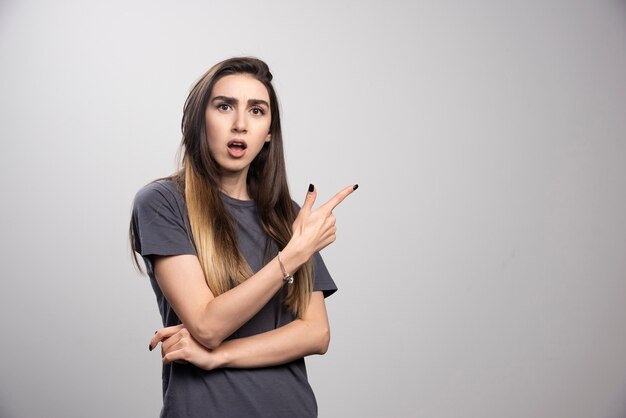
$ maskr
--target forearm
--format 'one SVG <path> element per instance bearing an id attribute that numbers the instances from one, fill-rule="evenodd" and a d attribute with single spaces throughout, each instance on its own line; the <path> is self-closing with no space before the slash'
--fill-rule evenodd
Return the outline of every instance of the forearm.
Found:
<path id="1" fill-rule="evenodd" d="M 279 328 L 263 333 L 248 337 L 226 341 L 214 351 L 219 367 L 227 367 L 242 368 L 263 367 L 286 363 L 311 354 L 324 354 L 328 347 L 330 339 L 330 329 L 324 301 L 324 297 L 322 291 L 316 291 L 311 294 L 309 306 L 302 319 L 297 319 Z"/>
<path id="2" fill-rule="evenodd" d="M 203 311 L 199 317 L 199 322 L 192 332 L 199 342 L 208 348 L 216 348 L 228 337 L 262 309 L 268 302 L 284 285 L 282 271 L 276 257 L 258 272 L 241 284 L 226 292 L 216 297 L 206 304 Z M 292 274 L 305 262 L 299 252 L 286 248 L 280 255 L 287 271 Z"/>
<path id="3" fill-rule="evenodd" d="M 327 350 L 330 336 L 328 328 L 302 320 L 297 319 L 290 323 L 274 330 L 248 337 L 229 340 L 222 343 L 214 352 L 218 361 L 219 367 L 246 368 L 266 367 L 282 364 L 313 354 L 324 354 Z"/>
<path id="4" fill-rule="evenodd" d="M 162 353 L 164 363 L 184 360 L 206 370 L 226 367 L 237 368 L 249 368 L 264 367 L 286 363 L 311 354 L 324 354 L 327 350 L 330 339 L 329 325 L 322 291 L 314 291 L 311 296 L 309 306 L 302 319 L 297 319 L 282 327 L 252 336 L 225 341 L 216 348 L 212 350 L 205 347 L 182 325 L 160 329 L 151 340 L 150 347 L 154 347 L 160 340 L 162 343 Z"/>

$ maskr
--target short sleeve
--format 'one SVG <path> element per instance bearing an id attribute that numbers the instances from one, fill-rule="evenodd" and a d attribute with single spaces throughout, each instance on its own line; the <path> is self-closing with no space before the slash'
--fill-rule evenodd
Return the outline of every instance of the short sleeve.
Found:
<path id="1" fill-rule="evenodd" d="M 185 220 L 186 212 L 184 208 L 184 201 L 179 194 L 177 197 L 174 182 L 169 183 L 158 181 L 149 184 L 140 189 L 136 195 L 133 203 L 132 222 L 135 248 L 142 256 L 153 255 L 165 255 L 196 254 L 191 236 L 186 227 Z"/>
<path id="2" fill-rule="evenodd" d="M 313 291 L 322 291 L 325 298 L 331 295 L 337 291 L 337 287 L 335 283 L 330 275 L 320 254 L 316 252 L 313 257 L 313 281 L 314 279 L 313 287 Z"/>

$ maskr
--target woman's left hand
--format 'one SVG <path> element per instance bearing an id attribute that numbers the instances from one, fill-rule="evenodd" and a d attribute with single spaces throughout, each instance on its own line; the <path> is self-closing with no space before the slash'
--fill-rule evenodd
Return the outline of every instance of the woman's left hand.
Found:
<path id="1" fill-rule="evenodd" d="M 206 370 L 211 370 L 220 367 L 217 350 L 210 350 L 198 343 L 184 326 L 185 325 L 181 324 L 176 326 L 161 328 L 155 334 L 150 343 L 150 347 L 154 347 L 161 341 L 161 348 L 163 364 L 167 364 L 173 361 L 184 363 L 190 363 Z"/>

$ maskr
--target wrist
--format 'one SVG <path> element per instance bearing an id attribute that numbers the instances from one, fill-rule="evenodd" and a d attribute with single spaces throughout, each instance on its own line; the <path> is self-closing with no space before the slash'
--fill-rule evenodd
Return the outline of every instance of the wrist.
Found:
<path id="1" fill-rule="evenodd" d="M 218 348 L 208 351 L 204 369 L 209 371 L 227 366 L 226 351 L 221 344 Z"/>
<path id="2" fill-rule="evenodd" d="M 224 343 L 214 350 L 213 349 L 214 359 L 214 365 L 213 369 L 229 367 L 231 359 L 230 359 L 228 351 L 228 347 L 229 343 L 225 341 Z"/>
<path id="3" fill-rule="evenodd" d="M 307 259 L 303 252 L 294 247 L 290 242 L 280 253 L 280 259 L 285 269 L 285 271 L 291 275 L 294 275 L 297 270 L 305 263 Z"/>

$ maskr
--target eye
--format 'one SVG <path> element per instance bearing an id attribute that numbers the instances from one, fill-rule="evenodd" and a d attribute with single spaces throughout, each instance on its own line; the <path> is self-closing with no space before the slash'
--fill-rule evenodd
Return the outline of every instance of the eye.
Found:
<path id="1" fill-rule="evenodd" d="M 260 116 L 265 114 L 265 112 L 262 108 L 258 107 L 255 107 L 251 109 L 252 114 L 258 116 Z"/>
<path id="2" fill-rule="evenodd" d="M 223 111 L 227 111 L 231 109 L 231 106 L 229 104 L 225 103 L 221 103 L 216 106 L 217 109 Z"/>

